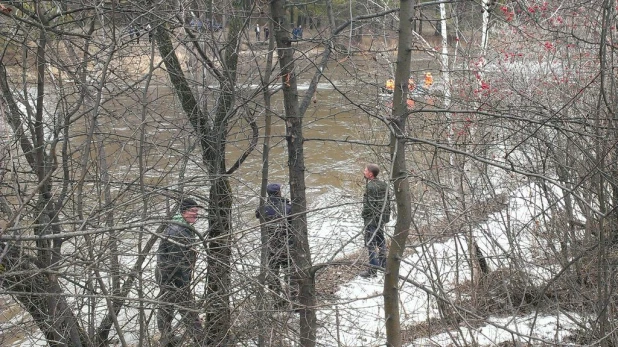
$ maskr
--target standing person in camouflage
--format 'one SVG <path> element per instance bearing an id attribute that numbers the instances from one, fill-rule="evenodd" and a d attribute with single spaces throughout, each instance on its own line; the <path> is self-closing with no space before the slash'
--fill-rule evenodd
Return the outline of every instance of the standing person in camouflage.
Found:
<path id="1" fill-rule="evenodd" d="M 268 235 L 268 241 L 267 245 L 268 255 L 268 264 L 269 272 L 266 277 L 269 289 L 280 295 L 284 294 L 280 279 L 280 270 L 285 272 L 290 266 L 291 262 L 290 253 L 290 249 L 292 245 L 292 238 L 290 226 L 291 205 L 287 199 L 281 196 L 281 184 L 272 183 L 267 185 L 267 191 L 268 197 L 264 204 L 263 214 L 258 207 L 255 213 L 257 218 L 263 218 L 265 228 Z M 285 275 L 287 281 L 289 281 L 289 275 Z"/>
<path id="2" fill-rule="evenodd" d="M 377 277 L 377 268 L 384 268 L 386 264 L 386 242 L 384 234 L 384 225 L 390 220 L 390 198 L 387 183 L 376 179 L 380 171 L 378 166 L 374 164 L 368 164 L 364 170 L 364 176 L 366 180 L 366 190 L 363 197 L 363 202 L 362 217 L 364 221 L 364 236 L 365 244 L 368 250 L 369 258 L 369 268 L 359 274 L 362 278 Z"/>
<path id="3" fill-rule="evenodd" d="M 172 334 L 172 322 L 177 308 L 182 317 L 182 322 L 185 326 L 186 332 L 193 340 L 196 346 L 204 346 L 205 334 L 199 316 L 195 311 L 196 305 L 191 288 L 192 275 L 197 258 L 197 252 L 195 248 L 199 243 L 196 232 L 192 225 L 197 221 L 200 206 L 196 201 L 190 198 L 185 198 L 180 201 L 179 213 L 167 227 L 162 235 L 157 254 L 157 263 L 155 276 L 160 289 L 159 296 L 160 302 L 157 313 L 157 326 L 161 333 L 160 346 L 175 346 L 182 342 L 181 338 Z"/>

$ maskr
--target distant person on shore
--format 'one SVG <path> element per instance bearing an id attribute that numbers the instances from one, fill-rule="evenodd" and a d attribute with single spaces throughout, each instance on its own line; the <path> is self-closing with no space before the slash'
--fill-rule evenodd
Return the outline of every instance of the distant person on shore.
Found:
<path id="1" fill-rule="evenodd" d="M 129 24 L 128 30 L 127 28 L 131 41 L 135 37 L 137 41 L 137 44 L 139 44 L 139 28 L 131 24 L 130 26 Z"/>
<path id="2" fill-rule="evenodd" d="M 385 83 L 385 89 L 384 89 L 386 93 L 391 94 L 394 92 L 395 84 L 395 82 L 393 78 L 389 78 Z"/>
<path id="3" fill-rule="evenodd" d="M 269 29 L 266 25 L 264 28 L 264 36 L 265 36 L 264 40 L 267 41 L 268 41 L 269 37 Z"/>
<path id="4" fill-rule="evenodd" d="M 256 24 L 255 30 L 256 40 L 259 41 L 260 41 L 260 28 L 259 24 Z"/>
<path id="5" fill-rule="evenodd" d="M 197 31 L 200 32 L 202 31 L 202 28 L 203 24 L 201 20 L 196 18 L 195 18 L 191 20 L 190 25 L 192 27 Z"/>
<path id="6" fill-rule="evenodd" d="M 293 28 L 292 33 L 294 41 L 295 40 L 303 39 L 302 38 L 303 34 L 303 30 L 301 25 L 300 25 L 297 27 Z"/>
<path id="7" fill-rule="evenodd" d="M 149 43 L 153 42 L 152 41 L 153 35 L 152 28 L 150 24 L 151 23 L 148 23 L 145 28 L 147 32 L 148 36 Z"/>
<path id="8" fill-rule="evenodd" d="M 409 93 L 412 93 L 416 87 L 415 82 L 412 76 L 410 76 L 408 80 L 408 89 Z"/>
<path id="9" fill-rule="evenodd" d="M 364 278 L 377 277 L 377 268 L 385 269 L 386 263 L 386 242 L 384 232 L 384 225 L 390 221 L 390 200 L 388 184 L 377 179 L 380 169 L 376 164 L 368 164 L 364 169 L 363 174 L 366 181 L 366 189 L 363 198 L 362 216 L 364 224 L 364 240 L 368 251 L 369 259 L 369 267 L 358 275 Z"/>
<path id="10" fill-rule="evenodd" d="M 266 276 L 266 281 L 268 288 L 278 295 L 280 299 L 285 299 L 284 292 L 281 284 L 280 271 L 284 272 L 284 280 L 289 288 L 289 273 L 287 273 L 291 265 L 291 260 L 290 251 L 293 244 L 293 240 L 291 230 L 291 206 L 288 199 L 281 196 L 281 185 L 276 183 L 272 183 L 267 185 L 266 191 L 268 196 L 261 211 L 259 207 L 255 211 L 256 218 L 260 218 L 265 222 L 264 226 L 265 230 L 268 235 L 268 240 L 266 245 L 268 256 L 268 272 Z M 279 300 L 278 304 L 286 302 L 283 300 Z"/>
<path id="11" fill-rule="evenodd" d="M 429 89 L 433 84 L 433 77 L 430 71 L 425 74 L 424 83 L 424 87 L 425 89 Z"/>
<path id="12" fill-rule="evenodd" d="M 415 82 L 412 76 L 410 76 L 408 80 L 408 92 L 406 104 L 407 104 L 408 109 L 412 109 L 415 105 L 415 102 L 413 98 L 414 91 L 416 87 L 416 86 Z"/>
<path id="13" fill-rule="evenodd" d="M 170 346 L 179 345 L 181 339 L 173 334 L 172 328 L 176 310 L 182 317 L 182 322 L 185 326 L 186 332 L 194 341 L 194 346 L 204 346 L 205 333 L 198 315 L 195 311 L 197 305 L 193 297 L 191 286 L 192 282 L 192 276 L 198 253 L 195 248 L 199 240 L 196 236 L 197 232 L 192 226 L 197 220 L 200 206 L 196 201 L 190 198 L 185 198 L 180 201 L 179 208 L 179 214 L 174 217 L 172 223 L 168 224 L 162 235 L 157 253 L 157 261 L 155 273 L 155 277 L 159 287 L 159 304 L 156 317 L 158 328 L 161 334 L 160 346 Z"/>

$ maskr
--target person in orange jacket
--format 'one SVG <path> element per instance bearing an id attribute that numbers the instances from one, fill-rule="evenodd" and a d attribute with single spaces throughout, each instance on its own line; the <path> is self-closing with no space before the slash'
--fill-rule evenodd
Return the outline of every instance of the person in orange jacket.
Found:
<path id="1" fill-rule="evenodd" d="M 432 86 L 433 82 L 433 77 L 431 73 L 429 72 L 428 71 L 425 75 L 424 84 L 425 89 L 429 89 Z"/>
<path id="2" fill-rule="evenodd" d="M 385 89 L 387 93 L 392 94 L 394 91 L 395 86 L 395 82 L 394 79 L 391 78 L 387 80 L 385 84 Z"/>
<path id="3" fill-rule="evenodd" d="M 416 87 L 414 79 L 411 76 L 408 80 L 408 89 L 410 93 L 414 91 L 415 87 Z"/>

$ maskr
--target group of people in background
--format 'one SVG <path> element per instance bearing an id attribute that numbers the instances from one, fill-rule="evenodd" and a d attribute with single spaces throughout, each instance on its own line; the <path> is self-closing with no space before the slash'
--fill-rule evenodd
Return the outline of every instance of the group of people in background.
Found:
<path id="1" fill-rule="evenodd" d="M 256 23 L 254 30 L 256 41 L 261 41 L 261 33 L 263 28 L 264 36 L 264 41 L 268 41 L 269 37 L 269 29 L 267 25 L 260 26 L 260 24 Z M 297 40 L 302 39 L 303 35 L 303 32 L 302 25 L 298 25 L 297 27 L 293 27 L 292 30 L 292 38 L 293 40 Z"/>
<path id="2" fill-rule="evenodd" d="M 186 334 L 190 336 L 195 346 L 207 346 L 206 333 L 196 310 L 196 303 L 192 291 L 193 274 L 198 254 L 197 247 L 201 244 L 199 234 L 193 226 L 198 219 L 201 206 L 193 198 L 183 198 L 178 205 L 178 213 L 167 225 L 161 236 L 157 254 L 155 276 L 159 289 L 159 304 L 156 316 L 158 328 L 161 334 L 160 346 L 175 346 L 182 342 L 182 338 L 174 334 L 173 318 L 177 312 L 181 315 Z M 280 307 L 295 299 L 298 291 L 291 283 L 290 278 L 293 264 L 292 253 L 295 246 L 294 234 L 292 230 L 292 205 L 281 193 L 281 184 L 271 183 L 266 186 L 267 196 L 255 211 L 255 216 L 260 219 L 267 237 L 266 245 L 268 270 L 265 277 L 265 281 L 270 292 L 276 296 L 275 306 Z M 365 190 L 363 197 L 362 213 L 364 242 L 368 253 L 368 262 L 365 270 L 358 275 L 364 278 L 376 277 L 378 272 L 386 267 L 387 246 L 384 231 L 385 224 L 389 222 L 391 213 L 389 187 L 387 183 L 378 179 L 380 169 L 375 163 L 364 166 Z"/>
<path id="3" fill-rule="evenodd" d="M 143 31 L 147 33 L 149 42 L 152 42 L 153 34 L 151 25 L 149 23 L 143 27 L 141 25 L 131 24 L 126 29 L 131 40 L 135 39 L 137 44 L 139 44 L 140 37 L 143 35 Z M 264 41 L 268 41 L 270 34 L 268 26 L 264 25 L 260 26 L 257 22 L 254 30 L 256 41 L 261 41 L 262 30 L 264 34 Z M 303 38 L 303 29 L 301 24 L 292 28 L 292 40 L 298 40 Z M 198 19 L 192 19 L 189 24 L 191 28 L 195 29 L 196 31 L 201 32 L 203 27 L 203 22 Z M 219 28 L 220 24 L 212 24 L 218 28 Z"/>
<path id="4" fill-rule="evenodd" d="M 261 39 L 261 28 L 258 22 L 254 30 L 256 38 L 256 41 L 260 41 Z M 268 26 L 264 25 L 263 24 L 264 37 L 264 41 L 268 41 L 270 34 Z"/>
<path id="5" fill-rule="evenodd" d="M 424 76 L 424 83 L 418 86 L 411 75 L 408 80 L 408 85 L 407 85 L 409 93 L 412 94 L 416 92 L 421 92 L 419 91 L 425 92 L 432 87 L 434 81 L 431 72 L 426 72 Z M 389 94 L 393 94 L 395 87 L 395 82 L 393 78 L 390 78 L 385 81 L 384 91 Z"/>
<path id="6" fill-rule="evenodd" d="M 406 103 L 408 108 L 411 109 L 415 106 L 414 96 L 427 95 L 429 90 L 433 84 L 433 77 L 431 72 L 426 72 L 424 76 L 424 83 L 421 85 L 417 85 L 412 76 L 409 77 L 407 85 L 408 91 Z M 382 90 L 388 94 L 393 94 L 395 89 L 395 82 L 393 78 L 387 79 Z"/>

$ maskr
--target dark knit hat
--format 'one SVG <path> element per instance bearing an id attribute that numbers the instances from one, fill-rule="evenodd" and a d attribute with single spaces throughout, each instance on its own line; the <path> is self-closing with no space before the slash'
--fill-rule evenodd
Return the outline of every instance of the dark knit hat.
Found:
<path id="1" fill-rule="evenodd" d="M 281 185 L 276 183 L 270 183 L 272 184 L 268 184 L 266 190 L 269 195 L 273 195 L 278 193 L 281 189 Z"/>
<path id="2" fill-rule="evenodd" d="M 190 198 L 183 198 L 180 203 L 180 207 L 179 209 L 181 213 L 186 211 L 187 210 L 195 207 L 202 208 L 204 207 L 200 205 L 196 202 L 196 201 Z"/>

